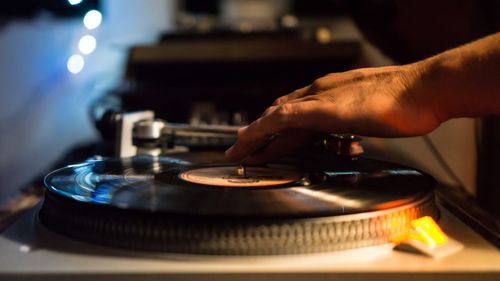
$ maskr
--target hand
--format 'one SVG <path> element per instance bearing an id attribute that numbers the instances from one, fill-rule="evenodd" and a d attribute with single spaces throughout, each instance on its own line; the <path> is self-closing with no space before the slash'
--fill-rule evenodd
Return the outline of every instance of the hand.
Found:
<path id="1" fill-rule="evenodd" d="M 318 132 L 350 133 L 367 136 L 388 137 L 413 136 L 427 133 L 438 127 L 445 118 L 442 112 L 436 112 L 432 96 L 428 95 L 421 80 L 419 64 L 359 69 L 341 73 L 333 73 L 318 79 L 308 86 L 297 90 L 290 94 L 279 98 L 254 122 L 238 131 L 238 140 L 226 153 L 226 158 L 231 161 L 237 161 L 249 164 L 259 164 L 274 160 L 301 147 L 305 143 L 312 141 Z"/>

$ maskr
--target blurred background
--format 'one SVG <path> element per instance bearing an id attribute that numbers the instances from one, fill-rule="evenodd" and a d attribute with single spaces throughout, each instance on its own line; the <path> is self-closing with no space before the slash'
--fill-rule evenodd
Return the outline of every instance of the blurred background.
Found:
<path id="1" fill-rule="evenodd" d="M 332 72 L 340 72 L 355 68 L 410 63 L 499 30 L 500 22 L 498 1 L 446 0 L 442 1 L 332 0 L 301 1 L 297 0 L 213 0 L 207 1 L 177 0 L 26 0 L 0 2 L 0 204 L 7 204 L 22 190 L 59 165 L 81 160 L 96 154 L 106 154 L 106 148 L 98 147 L 107 136 L 101 120 L 107 110 L 128 111 L 153 109 L 157 116 L 171 122 L 242 125 L 253 120 L 276 98 L 311 83 L 315 79 Z M 364 139 L 370 156 L 404 163 L 425 170 L 447 185 L 458 186 L 492 212 L 499 213 L 495 201 L 499 191 L 494 174 L 498 171 L 496 141 L 500 138 L 498 121 L 495 117 L 479 120 L 467 119 L 451 120 L 426 137 L 395 139 Z"/>

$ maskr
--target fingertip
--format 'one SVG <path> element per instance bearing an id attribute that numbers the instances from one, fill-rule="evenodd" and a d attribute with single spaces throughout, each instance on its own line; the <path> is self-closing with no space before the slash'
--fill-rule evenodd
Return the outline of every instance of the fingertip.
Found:
<path id="1" fill-rule="evenodd" d="M 230 156 L 234 148 L 234 145 L 232 145 L 232 146 L 225 150 L 225 155 L 226 157 Z"/>
<path id="2" fill-rule="evenodd" d="M 241 160 L 247 156 L 248 152 L 244 145 L 243 145 L 237 141 L 235 144 L 225 151 L 225 155 L 224 156 L 225 160 L 226 160 L 230 162 L 241 162 Z"/>
<path id="3" fill-rule="evenodd" d="M 246 131 L 249 125 L 248 125 L 241 127 L 238 129 L 238 133 Z"/>
<path id="4" fill-rule="evenodd" d="M 237 160 L 235 156 L 234 149 L 235 145 L 232 146 L 225 151 L 224 156 L 225 160 L 230 161 L 230 162 L 233 161 Z"/>

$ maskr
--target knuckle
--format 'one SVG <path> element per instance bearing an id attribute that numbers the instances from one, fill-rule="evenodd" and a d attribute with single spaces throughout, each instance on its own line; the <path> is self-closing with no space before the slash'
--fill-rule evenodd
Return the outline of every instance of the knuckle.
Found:
<path id="1" fill-rule="evenodd" d="M 284 103 L 277 108 L 276 111 L 278 117 L 281 122 L 286 122 L 292 114 L 293 112 L 293 105 L 289 103 Z"/>
<path id="2" fill-rule="evenodd" d="M 289 100 L 291 95 L 293 95 L 293 93 L 289 95 L 285 95 L 278 98 L 274 101 L 273 105 L 276 106 L 284 103 L 288 101 Z"/>
<path id="3" fill-rule="evenodd" d="M 287 98 L 287 96 L 283 96 L 278 98 L 274 101 L 273 105 L 278 105 L 282 103 L 286 102 Z"/>
<path id="4" fill-rule="evenodd" d="M 278 106 L 274 106 L 274 105 L 269 107 L 262 113 L 261 117 L 264 117 L 272 113 L 277 107 Z"/>
<path id="5" fill-rule="evenodd" d="M 328 88 L 328 79 L 325 77 L 321 77 L 323 78 L 316 79 L 311 85 L 311 90 L 315 92 L 321 91 Z"/>

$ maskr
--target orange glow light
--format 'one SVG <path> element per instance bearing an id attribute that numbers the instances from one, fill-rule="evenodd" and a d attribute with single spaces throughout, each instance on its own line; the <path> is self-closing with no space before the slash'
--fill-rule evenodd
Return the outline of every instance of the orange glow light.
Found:
<path id="1" fill-rule="evenodd" d="M 412 229 L 413 227 L 414 232 L 410 234 L 410 239 L 418 240 L 421 241 L 430 247 L 434 247 L 443 245 L 448 241 L 448 237 L 446 235 L 433 219 L 433 218 L 429 216 L 425 216 L 411 221 Z"/>

